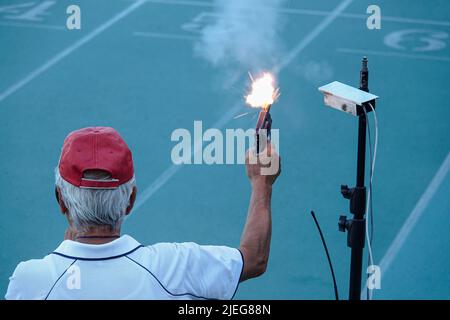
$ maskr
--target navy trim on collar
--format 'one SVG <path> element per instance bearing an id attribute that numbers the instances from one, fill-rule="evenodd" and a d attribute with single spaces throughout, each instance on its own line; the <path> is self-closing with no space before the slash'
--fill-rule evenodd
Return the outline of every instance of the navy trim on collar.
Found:
<path id="1" fill-rule="evenodd" d="M 115 259 L 122 257 L 135 251 L 143 245 L 128 235 L 124 235 L 119 238 L 103 244 L 88 244 L 65 239 L 52 254 L 67 258 L 90 261 Z"/>
<path id="2" fill-rule="evenodd" d="M 97 261 L 115 259 L 120 258 L 127 255 L 132 253 L 140 248 L 145 247 L 142 245 L 138 245 L 137 247 L 125 253 L 118 255 L 106 257 L 96 258 L 91 258 L 77 257 L 64 254 L 60 253 L 55 251 L 51 253 L 56 255 L 61 256 L 65 258 L 80 260 L 87 261 Z"/>

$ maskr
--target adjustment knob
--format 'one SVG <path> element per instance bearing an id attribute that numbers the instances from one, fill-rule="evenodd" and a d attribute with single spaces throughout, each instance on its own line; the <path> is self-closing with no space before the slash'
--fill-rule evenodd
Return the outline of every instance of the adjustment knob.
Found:
<path id="1" fill-rule="evenodd" d="M 352 194 L 352 190 L 350 189 L 349 189 L 348 185 L 341 185 L 341 193 L 345 199 L 350 199 Z"/>
<path id="2" fill-rule="evenodd" d="M 338 226 L 340 232 L 345 232 L 347 228 L 347 217 L 345 215 L 342 215 L 339 217 Z"/>

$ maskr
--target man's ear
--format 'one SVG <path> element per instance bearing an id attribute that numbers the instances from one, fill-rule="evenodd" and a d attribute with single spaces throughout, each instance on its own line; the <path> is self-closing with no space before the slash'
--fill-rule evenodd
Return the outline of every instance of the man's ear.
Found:
<path id="1" fill-rule="evenodd" d="M 134 186 L 132 192 L 130 196 L 129 205 L 126 210 L 126 215 L 130 214 L 131 211 L 134 205 L 136 198 L 137 192 L 137 188 L 135 187 Z"/>
<path id="2" fill-rule="evenodd" d="M 55 187 L 55 193 L 56 199 L 60 208 L 60 210 L 62 214 L 66 214 L 68 210 L 63 200 L 62 199 L 61 194 L 59 188 Z"/>

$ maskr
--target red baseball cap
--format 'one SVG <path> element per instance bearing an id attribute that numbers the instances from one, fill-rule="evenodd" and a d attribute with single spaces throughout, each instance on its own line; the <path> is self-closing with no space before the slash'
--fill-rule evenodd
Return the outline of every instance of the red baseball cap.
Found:
<path id="1" fill-rule="evenodd" d="M 63 145 L 59 163 L 59 171 L 62 178 L 74 186 L 82 188 L 101 189 L 113 189 L 133 179 L 134 173 L 132 154 L 128 146 L 116 130 L 110 127 L 87 127 L 71 132 L 66 138 Z M 83 173 L 87 170 L 100 170 L 108 172 L 112 178 L 105 180 L 95 180 L 83 178 Z"/>

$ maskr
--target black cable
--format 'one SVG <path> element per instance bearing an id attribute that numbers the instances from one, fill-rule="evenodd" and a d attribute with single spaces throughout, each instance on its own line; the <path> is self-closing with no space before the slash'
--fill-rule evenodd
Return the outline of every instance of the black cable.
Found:
<path id="1" fill-rule="evenodd" d="M 326 243 L 322 232 L 319 224 L 316 218 L 314 211 L 311 211 L 311 214 L 313 218 L 318 230 L 324 247 L 328 261 L 332 276 L 334 287 L 335 296 L 336 300 L 339 300 L 338 291 L 334 272 L 331 260 Z"/>

